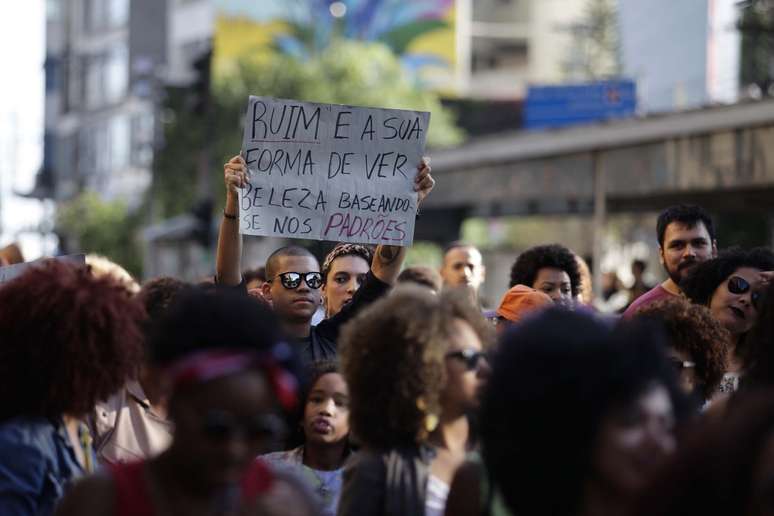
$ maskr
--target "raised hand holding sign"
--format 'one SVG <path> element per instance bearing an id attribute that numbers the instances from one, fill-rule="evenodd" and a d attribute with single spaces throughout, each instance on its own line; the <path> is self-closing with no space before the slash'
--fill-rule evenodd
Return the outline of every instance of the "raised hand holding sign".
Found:
<path id="1" fill-rule="evenodd" d="M 245 123 L 242 154 L 248 170 L 247 181 L 241 185 L 239 206 L 240 230 L 243 234 L 405 246 L 412 244 L 417 206 L 417 169 L 423 155 L 430 114 L 422 112 L 310 103 L 261 97 L 250 97 Z"/>

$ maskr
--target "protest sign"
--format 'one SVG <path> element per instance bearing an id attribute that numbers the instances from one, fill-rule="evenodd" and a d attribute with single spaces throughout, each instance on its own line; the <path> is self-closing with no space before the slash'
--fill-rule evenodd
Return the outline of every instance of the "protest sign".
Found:
<path id="1" fill-rule="evenodd" d="M 424 112 L 312 103 L 251 96 L 246 115 L 242 151 L 250 176 L 249 184 L 240 191 L 240 231 L 245 234 L 267 236 L 406 246 L 412 244 L 417 203 L 414 181 L 424 148 L 430 115 Z"/>
<path id="2" fill-rule="evenodd" d="M 85 255 L 81 254 L 76 255 L 71 255 L 46 258 L 42 258 L 36 261 L 20 263 L 3 267 L 0 267 L 0 284 L 7 282 L 21 275 L 29 269 L 37 265 L 40 265 L 47 260 L 59 260 L 81 265 L 85 265 Z"/>

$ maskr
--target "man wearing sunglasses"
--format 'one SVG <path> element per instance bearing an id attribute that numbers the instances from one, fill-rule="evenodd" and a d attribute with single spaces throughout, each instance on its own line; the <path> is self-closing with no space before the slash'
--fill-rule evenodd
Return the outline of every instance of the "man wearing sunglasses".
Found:
<path id="1" fill-rule="evenodd" d="M 691 205 L 676 205 L 668 208 L 660 214 L 657 223 L 657 234 L 659 245 L 659 258 L 668 276 L 666 280 L 631 303 L 624 314 L 624 318 L 631 318 L 641 308 L 657 301 L 682 295 L 680 284 L 697 265 L 717 256 L 717 244 L 714 223 L 709 214 L 699 206 Z"/>
<path id="2" fill-rule="evenodd" d="M 322 280 L 319 263 L 313 254 L 298 245 L 280 248 L 269 257 L 266 263 L 266 282 L 262 287 L 263 297 L 270 302 L 288 339 L 295 343 L 302 360 L 309 362 L 336 358 L 339 328 L 364 307 L 385 294 L 390 286 L 394 285 L 405 257 L 405 247 L 380 245 L 376 249 L 370 270 L 361 286 L 352 299 L 335 315 L 312 327 L 312 317 L 320 305 Z M 247 184 L 247 166 L 242 156 L 236 156 L 224 165 L 224 176 L 227 194 L 223 220 L 221 224 L 218 244 L 216 270 L 218 283 L 227 286 L 237 286 L 242 284 L 241 269 L 242 236 L 239 232 L 238 211 L 238 190 Z M 418 167 L 415 183 L 419 204 L 423 201 L 434 187 L 435 182 L 430 173 L 429 159 L 425 157 Z"/>

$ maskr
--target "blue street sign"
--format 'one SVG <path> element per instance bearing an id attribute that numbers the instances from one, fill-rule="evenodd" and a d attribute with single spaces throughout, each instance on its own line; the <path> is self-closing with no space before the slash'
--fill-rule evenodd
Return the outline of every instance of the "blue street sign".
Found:
<path id="1" fill-rule="evenodd" d="M 612 80 L 583 84 L 552 86 L 530 86 L 524 106 L 524 128 L 532 129 L 555 128 L 596 122 L 613 118 L 626 118 L 634 115 L 636 110 L 636 86 L 632 80 Z"/>

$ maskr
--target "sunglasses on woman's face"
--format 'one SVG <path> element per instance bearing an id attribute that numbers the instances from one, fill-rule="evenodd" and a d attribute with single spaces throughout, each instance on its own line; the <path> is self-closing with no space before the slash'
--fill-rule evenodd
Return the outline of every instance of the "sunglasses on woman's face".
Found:
<path id="1" fill-rule="evenodd" d="M 487 360 L 487 355 L 483 352 L 470 349 L 463 350 L 446 353 L 446 358 L 454 358 L 464 362 L 467 370 L 470 371 L 477 370 L 482 360 Z"/>
<path id="2" fill-rule="evenodd" d="M 681 360 L 677 358 L 670 359 L 673 366 L 678 373 L 685 369 L 691 369 L 696 367 L 695 362 Z"/>
<path id="3" fill-rule="evenodd" d="M 742 295 L 751 292 L 751 304 L 757 309 L 760 298 L 760 293 L 752 289 L 751 284 L 746 280 L 738 276 L 731 276 L 728 281 L 727 286 L 729 292 L 738 295 Z"/>
<path id="4" fill-rule="evenodd" d="M 298 288 L 303 280 L 310 289 L 319 289 L 322 285 L 322 276 L 320 272 L 309 272 L 307 273 L 291 272 L 277 274 L 283 287 L 289 290 L 292 290 Z"/>
<path id="5" fill-rule="evenodd" d="M 205 414 L 202 423 L 202 433 L 210 440 L 214 442 L 221 442 L 228 441 L 238 436 L 248 441 L 258 441 L 276 438 L 284 432 L 284 422 L 277 416 L 273 414 L 262 414 L 244 418 L 240 418 L 228 412 L 214 410 Z"/>

